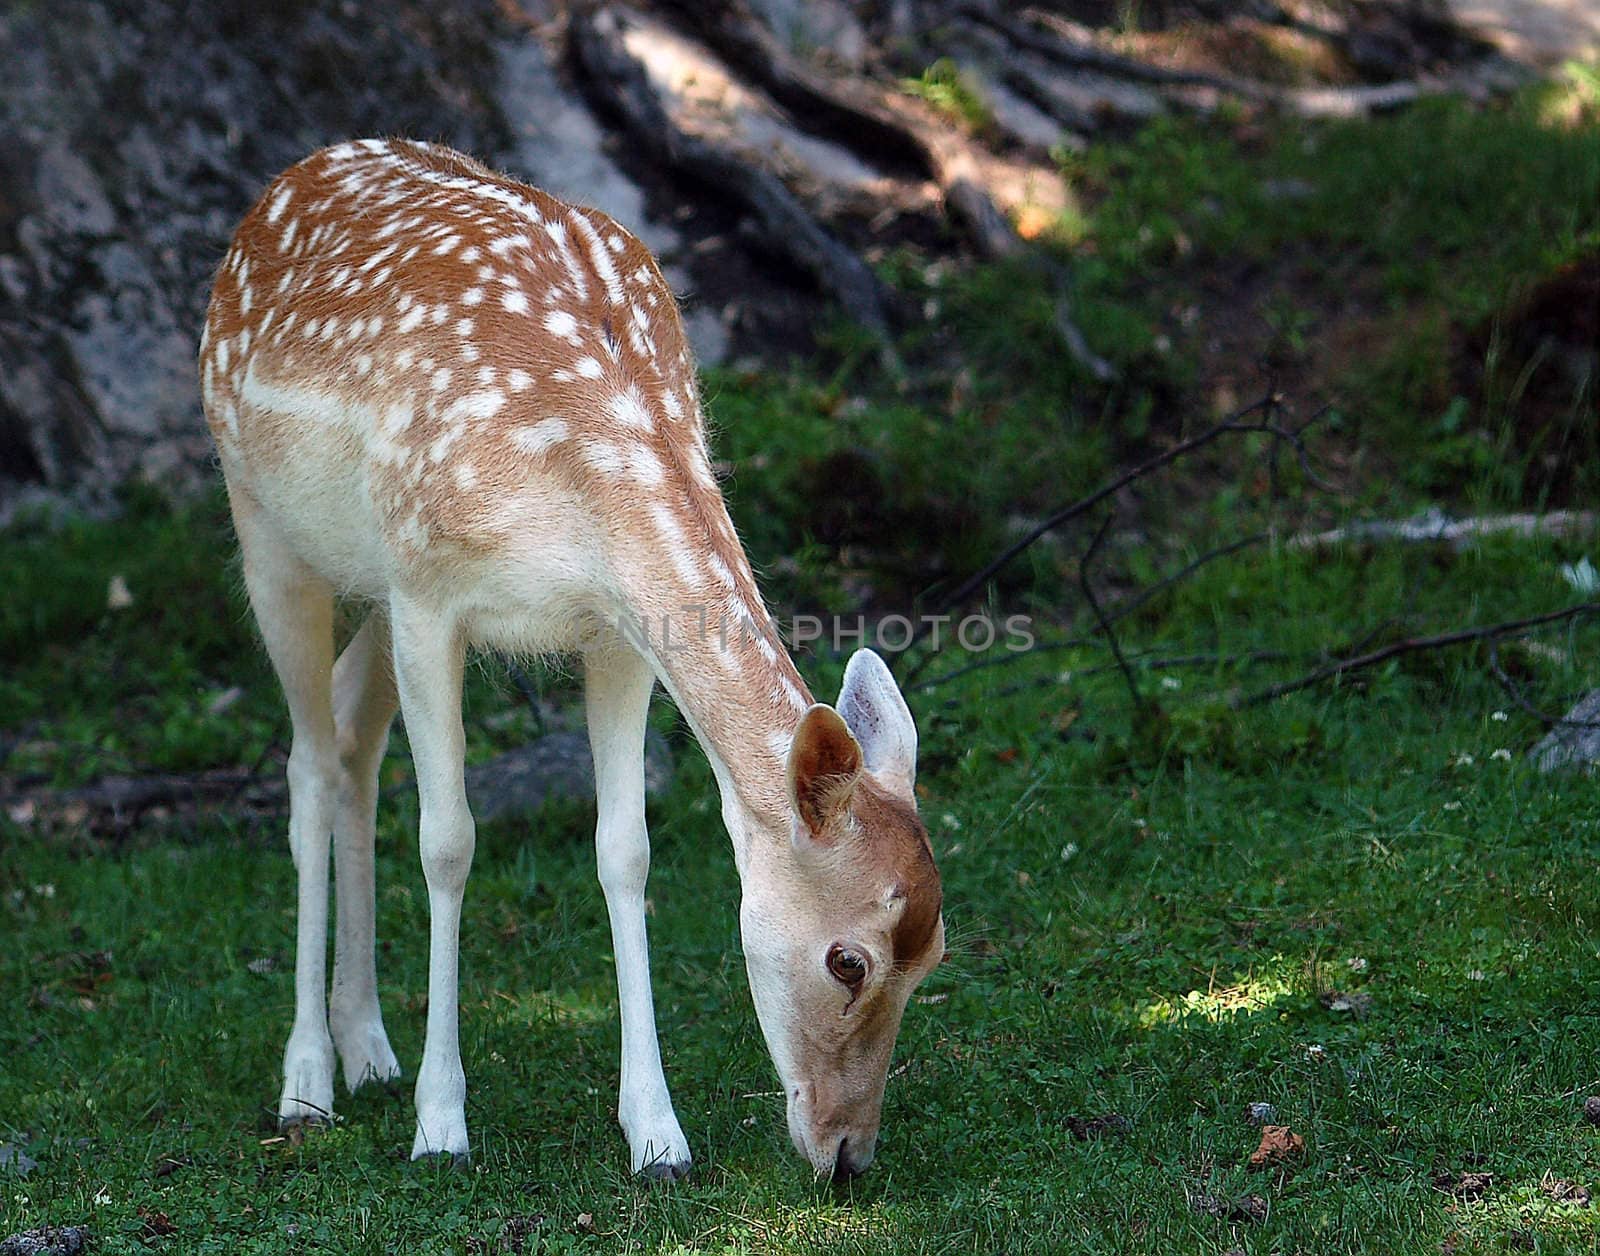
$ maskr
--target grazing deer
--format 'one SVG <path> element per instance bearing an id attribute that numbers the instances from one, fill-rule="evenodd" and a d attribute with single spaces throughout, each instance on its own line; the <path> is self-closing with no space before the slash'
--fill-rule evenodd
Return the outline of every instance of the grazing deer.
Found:
<path id="1" fill-rule="evenodd" d="M 405 714 L 420 798 L 419 844 L 430 909 L 428 1012 L 412 1156 L 469 1151 L 458 1033 L 458 932 L 475 831 L 463 788 L 462 669 L 467 647 L 582 654 L 598 807 L 596 854 L 613 935 L 622 1026 L 619 1114 L 635 1171 L 678 1177 L 692 1160 L 662 1073 L 648 969 L 644 901 L 648 861 L 643 763 L 646 709 L 658 678 L 689 721 L 713 768 L 742 886 L 740 925 L 755 1010 L 786 1093 L 790 1138 L 819 1174 L 853 1175 L 873 1158 L 889 1059 L 908 997 L 943 955 L 940 881 L 914 799 L 916 728 L 890 672 L 870 650 L 850 659 L 837 708 L 815 703 L 772 628 L 711 470 L 693 365 L 675 302 L 649 251 L 602 212 L 568 205 L 439 145 L 365 139 L 320 151 L 279 176 L 245 218 L 218 273 L 201 344 L 202 392 L 237 524 L 246 588 L 292 715 L 289 840 L 299 880 L 295 1016 L 284 1059 L 280 1121 L 327 1118 L 333 1106 L 335 1049 L 348 1087 L 400 1074 L 378 1007 L 374 953 L 374 815 L 378 768 L 396 707 Z M 332 607 L 341 593 L 368 602 L 372 612 L 335 663 Z M 332 989 L 324 985 L 330 834 L 338 892 Z M 605 630 L 618 622 L 652 626 L 645 634 Z"/>

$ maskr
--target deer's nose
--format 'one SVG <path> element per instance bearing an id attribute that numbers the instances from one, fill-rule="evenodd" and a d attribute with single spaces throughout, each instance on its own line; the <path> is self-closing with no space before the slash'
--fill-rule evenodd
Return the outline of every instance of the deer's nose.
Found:
<path id="1" fill-rule="evenodd" d="M 832 1179 L 836 1183 L 846 1182 L 860 1175 L 871 1162 L 875 1148 L 870 1143 L 864 1152 L 857 1146 L 852 1146 L 850 1139 L 847 1137 L 841 1138 L 834 1162 Z"/>

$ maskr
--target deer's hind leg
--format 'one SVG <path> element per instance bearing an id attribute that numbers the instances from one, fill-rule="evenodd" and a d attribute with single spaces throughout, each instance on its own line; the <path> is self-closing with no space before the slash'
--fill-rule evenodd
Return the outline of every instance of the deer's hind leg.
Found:
<path id="1" fill-rule="evenodd" d="M 387 618 L 381 610 L 371 614 L 341 654 L 333 670 L 332 700 L 339 765 L 338 789 L 334 813 L 334 861 L 336 885 L 335 951 L 328 1021 L 349 1091 L 369 1081 L 390 1081 L 402 1072 L 387 1038 L 379 1004 L 375 964 L 375 817 L 380 767 L 398 702 L 393 675 Z"/>
<path id="2" fill-rule="evenodd" d="M 298 883 L 294 1024 L 284 1053 L 284 1081 L 278 1108 L 279 1121 L 328 1120 L 333 1108 L 334 1049 L 328 1026 L 325 974 L 328 915 L 328 869 L 330 840 L 338 798 L 340 771 L 331 698 L 334 593 L 330 585 L 293 552 L 243 493 L 231 493 L 243 561 L 244 580 L 263 640 L 283 689 L 292 723 L 292 745 L 287 771 L 290 800 L 289 841 Z"/>

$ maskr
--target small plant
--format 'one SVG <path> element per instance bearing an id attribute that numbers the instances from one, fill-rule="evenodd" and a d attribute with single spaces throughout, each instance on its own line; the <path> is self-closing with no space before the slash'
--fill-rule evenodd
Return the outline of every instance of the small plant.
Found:
<path id="1" fill-rule="evenodd" d="M 982 131 L 993 124 L 992 111 L 978 88 L 950 57 L 942 57 L 931 64 L 920 77 L 903 79 L 901 85 L 906 92 L 924 100 L 942 113 L 961 122 L 975 131 Z"/>

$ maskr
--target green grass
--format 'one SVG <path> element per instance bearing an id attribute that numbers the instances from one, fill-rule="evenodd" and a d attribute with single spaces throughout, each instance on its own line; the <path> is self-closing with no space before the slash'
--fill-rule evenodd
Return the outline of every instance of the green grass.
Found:
<path id="1" fill-rule="evenodd" d="M 652 808 L 655 969 L 669 1076 L 699 1162 L 692 1181 L 662 1190 L 631 1183 L 612 1116 L 618 1037 L 605 917 L 588 850 L 592 808 L 570 804 L 482 831 L 464 922 L 463 1043 L 477 1156 L 463 1172 L 406 1163 L 412 1120 L 406 1086 L 341 1100 L 341 1125 L 296 1147 L 278 1139 L 268 1116 L 292 1002 L 293 876 L 279 837 L 218 822 L 175 841 L 150 832 L 114 847 L 9 828 L 0 851 L 3 923 L 0 1136 L 37 1158 L 40 1168 L 0 1190 L 0 1233 L 47 1221 L 91 1223 L 100 1251 L 144 1251 L 142 1208 L 170 1217 L 172 1251 L 472 1251 L 524 1216 L 549 1250 L 1358 1252 L 1498 1251 L 1530 1234 L 1544 1252 L 1600 1246 L 1594 1213 L 1541 1195 L 1544 1176 L 1600 1185 L 1600 1131 L 1580 1123 L 1581 1098 L 1600 1088 L 1593 893 L 1600 801 L 1591 781 L 1533 776 L 1519 759 L 1538 726 L 1508 704 L 1473 653 L 1408 659 L 1352 683 L 1237 712 L 1221 698 L 1299 664 L 1141 672 L 1163 717 L 1138 719 L 1099 649 L 997 665 L 912 695 L 923 736 L 922 803 L 943 868 L 954 955 L 907 1013 L 878 1166 L 852 1189 L 815 1188 L 788 1146 L 738 956 L 735 881 L 704 761 L 685 748 L 674 788 Z M 1538 612 L 1571 600 L 1555 569 L 1577 550 L 1540 541 L 1445 554 L 1400 549 L 1312 558 L 1273 551 L 1212 568 L 1133 629 L 1130 649 L 1281 649 L 1311 661 L 1322 646 L 1392 616 L 1415 628 Z M 415 859 L 415 803 L 402 789 L 383 803 L 380 834 L 380 978 L 390 1032 L 408 1068 L 418 1060 L 425 984 L 425 901 Z M 251 705 L 276 701 L 216 569 L 131 615 L 114 640 L 136 661 L 221 596 Z M 1283 1179 L 1244 1168 L 1257 1136 L 1242 1114 L 1263 1101 L 1308 1141 L 1304 1162 Z M 1552 705 L 1587 680 L 1580 663 L 1518 652 L 1533 697 Z M 214 718 L 162 697 L 177 764 L 199 733 Z M 1265 1222 L 1233 1222 L 1193 1210 L 1192 1197 L 1266 1199 Z M 60 663 L 99 658 L 107 621 L 86 619 L 60 642 Z M 517 699 L 479 674 L 470 724 L 481 752 L 488 718 Z M 1453 1202 L 1434 1177 L 1469 1169 L 1495 1175 L 1483 1199 Z M 1068 1120 L 1115 1114 L 1132 1123 L 1127 1136 L 1075 1141 Z M 174 674 L 160 671 L 114 699 L 140 712 Z M 265 733 L 254 715 L 218 744 L 248 753 Z M 1370 995 L 1366 1016 L 1325 1009 L 1321 994 Z M 820 693 L 837 685 L 837 661 L 808 664 Z M 88 721 L 90 697 L 64 685 L 72 722 Z M 1572 640 L 1579 661 L 1600 645 L 1592 625 Z M 139 725 L 106 699 L 102 727 Z M 193 541 L 201 526 L 185 516 L 166 525 Z M 162 759 L 154 732 L 127 740 Z M 96 524 L 59 539 L 87 545 Z"/>
<path id="2" fill-rule="evenodd" d="M 152 825 L 116 843 L 0 823 L 0 1138 L 39 1161 L 25 1179 L 0 1168 L 0 1235 L 46 1222 L 90 1224 L 99 1252 L 457 1252 L 527 1251 L 1356 1253 L 1600 1252 L 1596 1209 L 1555 1201 L 1540 1184 L 1558 1179 L 1600 1188 L 1600 1130 L 1580 1120 L 1582 1098 L 1600 1090 L 1595 883 L 1600 801 L 1593 779 L 1534 775 L 1521 756 L 1542 730 L 1494 684 L 1481 649 L 1415 656 L 1262 706 L 1233 700 L 1312 666 L 1341 645 L 1539 613 L 1574 601 L 1557 570 L 1585 546 L 1548 540 L 1306 553 L 1263 547 L 1212 565 L 1121 624 L 1144 701 L 1136 709 L 1103 647 L 1058 647 L 1083 621 L 1071 596 L 1082 534 L 1034 550 L 992 590 L 999 609 L 1036 612 L 1044 651 L 939 681 L 975 659 L 947 651 L 909 692 L 921 735 L 922 808 L 943 870 L 953 953 L 907 1012 L 874 1169 L 846 1190 L 815 1186 L 791 1149 L 738 956 L 737 884 L 708 769 L 665 707 L 655 717 L 679 749 L 674 785 L 651 805 L 654 970 L 668 1076 L 698 1163 L 692 1179 L 667 1189 L 632 1182 L 614 1115 L 618 1038 L 609 941 L 590 848 L 593 807 L 571 802 L 481 829 L 463 928 L 463 1041 L 475 1159 L 461 1171 L 407 1163 L 426 988 L 425 906 L 402 736 L 392 745 L 380 815 L 379 983 L 407 1084 L 340 1099 L 340 1124 L 297 1145 L 279 1137 L 270 1114 L 292 1008 L 293 876 L 279 821 Z M 1434 409 L 1438 354 L 1520 285 L 1597 243 L 1595 130 L 1546 126 L 1537 94 L 1501 111 L 1430 105 L 1375 124 L 1235 135 L 1172 122 L 1093 152 L 1072 172 L 1096 197 L 1076 270 L 1079 321 L 1122 376 L 1094 386 L 1059 349 L 1051 293 L 1023 268 L 934 273 L 902 254 L 885 269 L 937 317 L 902 342 L 903 376 L 885 381 L 859 337 L 835 332 L 822 360 L 785 373 L 714 372 L 707 385 L 736 520 L 780 605 L 895 608 L 972 570 L 1028 520 L 1205 417 L 1185 348 L 1155 349 L 1161 319 L 1202 267 L 1302 256 L 1305 302 L 1272 310 L 1269 331 L 1289 349 L 1317 333 L 1305 310 L 1350 283 L 1398 321 L 1392 348 L 1346 381 L 1367 407 L 1330 423 L 1332 445 L 1409 469 L 1394 482 L 1352 478 L 1352 500 L 1400 514 L 1438 487 L 1449 501 L 1523 501 L 1497 469 L 1478 396 Z M 0 773 L 68 787 L 107 773 L 273 762 L 288 726 L 240 594 L 220 495 L 175 510 L 136 492 L 119 520 L 11 530 L 0 610 Z M 1096 572 L 1109 589 L 1146 581 L 1266 517 L 1259 440 L 1143 487 Z M 1600 629 L 1591 618 L 1500 653 L 1534 702 L 1553 710 L 1594 681 Z M 533 736 L 538 723 L 489 660 L 468 678 L 469 754 L 477 759 Z M 1292 1173 L 1250 1173 L 1248 1103 L 1270 1103 L 1307 1144 Z M 1481 1198 L 1455 1198 L 1435 1184 L 1465 1170 L 1493 1174 Z M 801 660 L 819 694 L 836 692 L 842 660 Z M 1073 1124 L 1115 1115 L 1127 1131 L 1079 1141 Z M 1309 196 L 1263 196 L 1262 179 L 1311 183 Z M 571 686 L 554 670 L 536 679 L 559 704 Z M 1252 1194 L 1267 1208 L 1259 1222 L 1229 1211 Z M 133 605 L 107 606 L 117 576 Z M 1161 666 L 1194 653 L 1226 661 Z"/>

